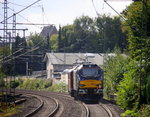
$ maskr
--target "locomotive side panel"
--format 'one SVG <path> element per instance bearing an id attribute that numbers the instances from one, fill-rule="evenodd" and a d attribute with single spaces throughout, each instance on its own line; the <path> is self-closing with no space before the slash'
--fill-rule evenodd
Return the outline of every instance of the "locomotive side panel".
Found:
<path id="1" fill-rule="evenodd" d="M 74 89 L 73 84 L 73 71 L 72 71 L 68 73 L 68 90 L 71 96 L 73 96 Z"/>

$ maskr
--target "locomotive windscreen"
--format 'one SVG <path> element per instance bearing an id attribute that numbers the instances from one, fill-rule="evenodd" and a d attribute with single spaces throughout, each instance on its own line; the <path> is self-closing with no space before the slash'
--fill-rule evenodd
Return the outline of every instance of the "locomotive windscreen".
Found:
<path id="1" fill-rule="evenodd" d="M 81 70 L 81 75 L 85 77 L 96 76 L 100 75 L 99 74 L 98 69 L 85 68 Z"/>
<path id="2" fill-rule="evenodd" d="M 90 67 L 86 67 L 82 68 L 79 72 L 79 75 L 82 77 L 87 78 L 91 78 L 89 79 L 93 78 L 91 79 L 96 78 L 97 80 L 98 76 L 100 78 L 102 74 L 100 73 L 102 73 L 100 69 L 96 67 L 88 68 Z M 82 78 L 81 77 L 81 79 L 82 79 Z"/>

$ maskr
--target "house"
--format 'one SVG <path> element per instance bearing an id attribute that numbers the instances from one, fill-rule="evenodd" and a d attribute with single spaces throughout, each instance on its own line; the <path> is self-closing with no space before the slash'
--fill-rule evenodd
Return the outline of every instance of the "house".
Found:
<path id="1" fill-rule="evenodd" d="M 47 26 L 43 27 L 43 28 L 40 34 L 41 37 L 45 38 L 49 37 L 49 38 L 54 34 L 58 34 L 58 32 L 55 26 L 54 25 L 51 25 Z"/>
<path id="2" fill-rule="evenodd" d="M 64 79 L 60 79 L 65 75 L 63 72 L 64 70 L 73 68 L 73 66 L 77 65 L 75 64 L 81 62 L 86 61 L 97 64 L 101 66 L 103 65 L 103 54 L 93 53 L 46 53 L 45 58 L 44 56 L 44 60 L 46 63 L 46 69 L 47 75 L 47 79 L 51 78 L 53 79 L 62 80 Z"/>

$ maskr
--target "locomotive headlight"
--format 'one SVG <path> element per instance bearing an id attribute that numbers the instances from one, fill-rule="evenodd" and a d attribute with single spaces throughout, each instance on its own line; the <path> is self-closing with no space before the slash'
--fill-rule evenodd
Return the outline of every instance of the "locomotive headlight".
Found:
<path id="1" fill-rule="evenodd" d="M 79 89 L 79 94 L 86 94 L 88 92 L 84 89 Z"/>
<path id="2" fill-rule="evenodd" d="M 102 84 L 98 84 L 95 86 L 99 86 L 97 87 L 102 88 Z"/>

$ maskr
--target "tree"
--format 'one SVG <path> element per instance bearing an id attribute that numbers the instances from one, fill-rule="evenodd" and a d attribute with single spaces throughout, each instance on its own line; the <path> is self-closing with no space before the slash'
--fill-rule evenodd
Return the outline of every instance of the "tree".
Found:
<path id="1" fill-rule="evenodd" d="M 147 98 L 145 91 L 146 89 L 147 77 L 150 73 L 149 71 L 150 67 L 150 45 L 150 11 L 150 0 L 143 0 L 145 1 L 140 1 L 132 3 L 123 13 L 126 19 L 127 19 L 126 22 L 124 22 L 125 27 L 123 27 L 123 30 L 127 32 L 128 34 L 129 49 L 130 53 L 130 57 L 136 61 L 140 65 L 138 73 L 139 75 L 138 79 L 139 89 L 139 96 L 138 94 L 139 102 L 139 106 L 141 103 L 145 103 Z"/>
<path id="2" fill-rule="evenodd" d="M 58 34 L 53 34 L 50 39 L 51 47 L 52 51 L 53 51 L 57 52 L 58 48 L 58 43 L 57 38 L 58 40 Z"/>
<path id="3" fill-rule="evenodd" d="M 42 38 L 39 34 L 35 33 L 36 34 L 32 34 L 31 33 L 30 38 L 27 43 L 28 47 L 30 51 L 30 52 L 27 53 L 29 61 L 29 67 L 30 71 L 37 71 L 41 70 L 43 65 L 42 61 L 44 53 L 46 52 L 48 48 L 47 45 L 47 39 Z"/>
<path id="4" fill-rule="evenodd" d="M 101 52 L 105 52 L 108 50 L 113 50 L 117 45 L 120 49 L 121 48 L 122 53 L 126 48 L 127 46 L 127 42 L 126 38 L 125 33 L 122 32 L 121 27 L 121 23 L 120 18 L 116 17 L 112 18 L 109 16 L 103 15 L 104 16 L 99 16 L 99 17 L 94 19 L 89 17 L 90 16 L 82 16 L 74 20 L 73 24 L 64 26 L 59 28 L 58 45 L 58 49 L 61 49 L 62 52 L 94 52 L 92 53 Z"/>
<path id="5" fill-rule="evenodd" d="M 104 88 L 106 96 L 109 98 L 110 95 L 115 95 L 118 90 L 117 89 L 120 84 L 120 80 L 121 82 L 123 78 L 124 80 L 124 76 L 123 76 L 126 71 L 127 73 L 128 58 L 123 55 L 121 55 L 121 53 L 119 49 L 117 48 L 116 47 L 114 51 L 115 55 L 116 56 L 111 56 L 107 55 L 109 56 L 106 55 L 107 60 L 106 58 L 105 61 L 104 68 L 105 74 L 104 72 L 105 78 L 105 82 L 104 87 L 106 88 Z"/>
<path id="6" fill-rule="evenodd" d="M 59 33 L 58 38 L 58 52 L 62 52 L 63 47 L 62 36 L 62 30 L 60 25 L 59 24 L 59 28 L 58 35 Z"/>
<path id="7" fill-rule="evenodd" d="M 121 27 L 121 21 L 119 17 L 116 17 L 112 18 L 109 16 L 104 15 L 102 16 L 98 16 L 100 17 L 96 18 L 96 25 L 99 35 L 99 40 L 100 38 L 99 42 L 100 46 L 102 52 L 105 52 L 109 50 L 114 50 L 116 46 L 120 48 L 122 52 L 127 48 L 127 45 L 126 34 L 122 32 Z"/>

